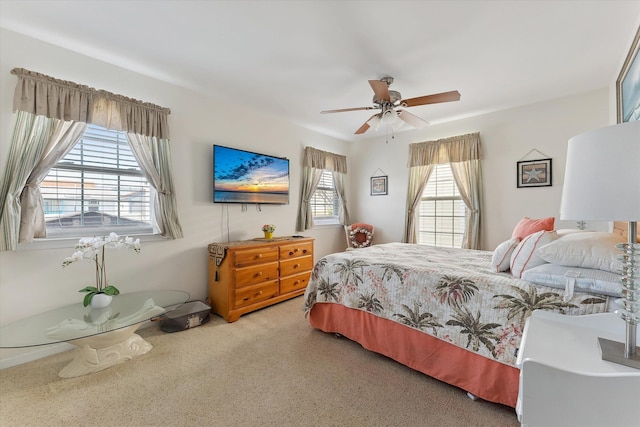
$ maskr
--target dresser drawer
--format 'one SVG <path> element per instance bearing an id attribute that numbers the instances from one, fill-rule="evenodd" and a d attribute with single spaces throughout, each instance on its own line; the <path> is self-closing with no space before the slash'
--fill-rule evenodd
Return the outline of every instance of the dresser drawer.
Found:
<path id="1" fill-rule="evenodd" d="M 253 286 L 243 288 L 235 291 L 235 308 L 239 308 L 250 305 L 276 297 L 278 294 L 278 280 L 273 280 L 268 282 Z"/>
<path id="2" fill-rule="evenodd" d="M 299 242 L 301 243 L 289 244 L 280 246 L 280 260 L 284 260 L 313 254 L 313 242 Z"/>
<path id="3" fill-rule="evenodd" d="M 247 249 L 234 252 L 234 267 L 242 267 L 264 263 L 273 262 L 278 260 L 278 247 L 273 247 L 271 248 L 265 248 Z"/>
<path id="4" fill-rule="evenodd" d="M 290 276 L 280 280 L 280 294 L 288 293 L 300 290 L 306 288 L 310 277 L 311 272 L 307 272 L 299 274 L 292 276 Z"/>
<path id="5" fill-rule="evenodd" d="M 309 271 L 313 268 L 313 256 L 303 256 L 305 257 L 294 258 L 280 262 L 280 277 L 284 277 L 304 272 Z"/>
<path id="6" fill-rule="evenodd" d="M 273 280 L 278 278 L 278 262 L 269 262 L 271 263 L 261 264 L 253 266 L 241 268 L 237 268 L 233 271 L 235 287 L 239 288 L 266 281 Z"/>

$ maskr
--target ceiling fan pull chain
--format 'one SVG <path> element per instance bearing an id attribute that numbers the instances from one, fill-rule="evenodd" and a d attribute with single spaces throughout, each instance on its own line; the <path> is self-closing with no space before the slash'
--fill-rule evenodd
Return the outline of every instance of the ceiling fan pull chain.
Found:
<path id="1" fill-rule="evenodd" d="M 385 125 L 386 137 L 386 144 L 388 144 L 389 134 L 389 128 L 391 127 L 391 138 L 392 140 L 395 139 L 395 133 L 393 127 L 394 126 L 391 126 L 387 125 L 386 127 Z"/>

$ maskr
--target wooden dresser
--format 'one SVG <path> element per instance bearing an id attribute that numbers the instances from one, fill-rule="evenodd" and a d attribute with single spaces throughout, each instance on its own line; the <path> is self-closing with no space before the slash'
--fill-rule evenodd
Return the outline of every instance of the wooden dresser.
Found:
<path id="1" fill-rule="evenodd" d="M 242 315 L 259 309 L 303 294 L 307 285 L 314 265 L 313 254 L 313 238 L 287 238 L 261 239 L 222 243 L 213 243 L 208 246 L 209 256 L 209 298 L 212 312 L 220 315 L 228 322 L 234 322 Z"/>

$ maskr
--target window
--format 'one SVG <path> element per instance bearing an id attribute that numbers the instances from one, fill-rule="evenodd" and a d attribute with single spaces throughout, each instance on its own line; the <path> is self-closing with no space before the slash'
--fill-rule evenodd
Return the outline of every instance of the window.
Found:
<path id="1" fill-rule="evenodd" d="M 324 224 L 337 224 L 339 221 L 339 211 L 340 207 L 337 193 L 335 189 L 332 172 L 327 170 L 323 170 L 318 186 L 311 199 L 311 208 L 313 220 L 315 225 Z"/>
<path id="2" fill-rule="evenodd" d="M 131 151 L 125 132 L 111 130 L 89 124 L 84 134 L 69 153 L 52 168 L 41 184 L 41 188 L 47 233 L 48 237 L 64 237 L 83 236 L 113 231 L 119 234 L 131 234 L 152 233 L 150 193 L 150 186 Z"/>
<path id="3" fill-rule="evenodd" d="M 434 167 L 422 195 L 419 210 L 418 244 L 448 247 L 462 247 L 462 240 L 465 230 L 465 220 L 466 208 L 455 183 L 449 164 L 439 164 Z"/>

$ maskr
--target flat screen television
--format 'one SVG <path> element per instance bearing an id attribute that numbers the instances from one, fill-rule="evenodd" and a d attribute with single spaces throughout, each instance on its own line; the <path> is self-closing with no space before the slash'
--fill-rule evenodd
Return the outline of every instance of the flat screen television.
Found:
<path id="1" fill-rule="evenodd" d="M 289 204 L 289 159 L 271 156 L 218 145 L 214 145 L 213 156 L 213 203 L 281 204 Z"/>

